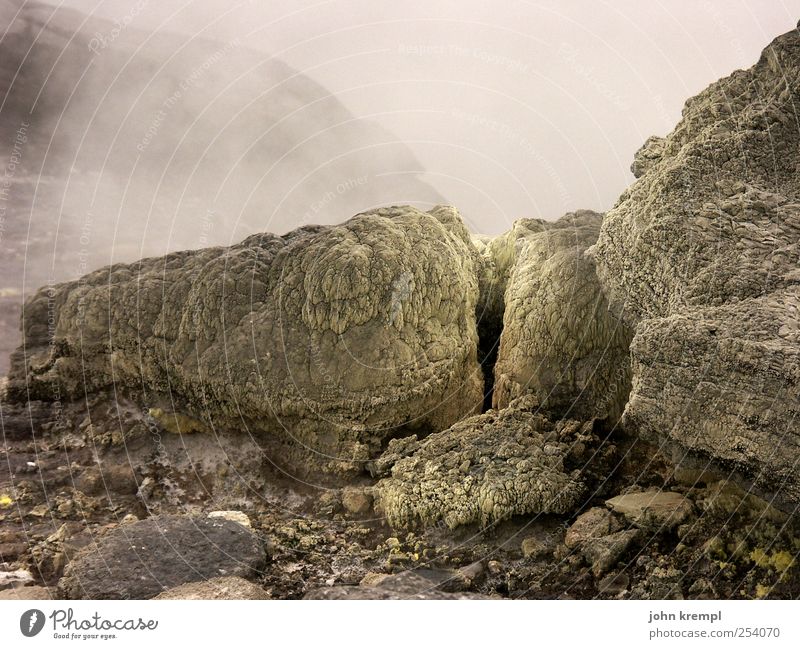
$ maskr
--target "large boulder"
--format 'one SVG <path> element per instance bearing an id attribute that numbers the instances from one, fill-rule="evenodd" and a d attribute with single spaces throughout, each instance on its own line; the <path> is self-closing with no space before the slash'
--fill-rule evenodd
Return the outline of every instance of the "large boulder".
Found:
<path id="1" fill-rule="evenodd" d="M 493 406 L 500 409 L 522 394 L 535 394 L 542 406 L 556 413 L 573 417 L 616 417 L 621 413 L 630 387 L 628 349 L 630 338 L 628 328 L 610 314 L 591 260 L 584 255 L 585 249 L 596 242 L 603 215 L 587 210 L 567 214 L 555 223 L 529 219 L 516 223 L 512 231 L 489 246 L 489 251 L 496 260 L 498 283 L 504 287 L 504 312 L 498 357 L 495 367 Z"/>
<path id="2" fill-rule="evenodd" d="M 255 235 L 236 246 L 177 253 L 99 270 L 79 280 L 40 290 L 24 307 L 24 344 L 13 357 L 8 390 L 12 398 L 54 400 L 78 397 L 111 386 L 145 392 L 151 405 L 166 404 L 170 410 L 154 406 L 150 413 L 172 432 L 195 433 L 229 421 L 286 441 L 278 460 L 298 471 L 314 465 L 337 471 L 360 466 L 387 438 L 406 431 L 428 432 L 443 429 L 482 406 L 483 385 L 477 358 L 476 309 L 481 260 L 455 208 L 439 207 L 425 213 L 408 206 L 372 210 L 335 227 L 303 227 L 285 236 Z"/>
<path id="3" fill-rule="evenodd" d="M 795 30 L 773 41 L 752 69 L 732 73 L 687 102 L 679 125 L 665 138 L 650 138 L 634 160 L 633 171 L 639 178 L 605 217 L 597 244 L 589 250 L 613 311 L 636 330 L 632 346 L 632 390 L 624 421 L 643 436 L 671 448 L 675 459 L 709 460 L 736 474 L 762 492 L 775 494 L 789 506 L 800 501 L 800 472 L 797 461 L 800 439 L 795 420 L 800 406 L 798 347 L 800 336 L 800 180 L 800 129 L 796 118 L 800 98 L 800 31 Z"/>
<path id="4" fill-rule="evenodd" d="M 228 520 L 183 516 L 159 516 L 116 527 L 85 549 L 70 563 L 58 586 L 61 596 L 70 599 L 148 599 L 178 586 L 192 582 L 203 582 L 220 577 L 255 577 L 265 566 L 266 554 L 263 544 L 256 534 L 239 524 Z"/>

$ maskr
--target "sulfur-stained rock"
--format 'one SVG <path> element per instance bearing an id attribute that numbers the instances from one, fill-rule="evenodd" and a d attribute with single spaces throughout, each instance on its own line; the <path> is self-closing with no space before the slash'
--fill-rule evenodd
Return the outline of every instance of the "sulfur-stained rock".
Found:
<path id="1" fill-rule="evenodd" d="M 372 508 L 373 498 L 370 492 L 366 488 L 348 487 L 342 490 L 342 504 L 345 510 L 352 514 L 361 515 L 368 513 Z"/>
<path id="2" fill-rule="evenodd" d="M 495 371 L 493 406 L 502 408 L 519 395 L 530 393 L 535 394 L 543 407 L 558 414 L 577 418 L 594 416 L 615 418 L 621 414 L 630 385 L 628 351 L 630 336 L 628 328 L 610 314 L 591 261 L 583 251 L 597 240 L 602 214 L 584 210 L 566 215 L 554 223 L 530 219 L 517 222 L 511 232 L 498 239 L 505 242 L 505 247 L 497 243 L 488 250 L 497 257 L 498 272 L 505 279 L 503 328 Z"/>
<path id="3" fill-rule="evenodd" d="M 558 439 L 554 425 L 542 415 L 535 412 L 535 400 L 524 396 L 502 411 L 492 411 L 461 421 L 445 431 L 433 434 L 421 441 L 418 447 L 411 445 L 409 455 L 396 461 L 389 476 L 375 485 L 376 509 L 383 512 L 393 527 L 429 525 L 441 520 L 451 528 L 472 523 L 485 524 L 531 513 L 564 513 L 572 511 L 585 489 L 578 472 L 565 470 L 564 461 L 570 449 L 570 438 Z M 562 430 L 580 430 L 579 421 L 575 425 Z"/>
<path id="4" fill-rule="evenodd" d="M 267 434 L 281 454 L 275 460 L 302 474 L 320 468 L 336 472 L 358 469 L 380 448 L 382 441 L 401 432 L 441 430 L 481 407 L 483 379 L 477 361 L 476 309 L 482 260 L 455 208 L 440 206 L 426 213 L 411 207 L 382 208 L 358 215 L 342 225 L 304 227 L 283 236 L 255 234 L 236 246 L 173 253 L 165 257 L 103 268 L 75 281 L 40 290 L 25 304 L 25 345 L 13 356 L 8 388 L 10 398 L 73 399 L 111 385 L 156 395 L 148 405 L 151 418 L 165 431 L 200 434 L 226 422 Z M 158 394 L 168 395 L 169 410 L 156 403 Z"/>
<path id="5" fill-rule="evenodd" d="M 218 511 L 213 511 L 208 513 L 208 518 L 213 519 L 217 518 L 231 521 L 248 528 L 252 528 L 252 524 L 250 519 L 245 512 L 229 510 L 220 510 Z"/>
<path id="6" fill-rule="evenodd" d="M 777 495 L 787 511 L 800 502 L 800 434 L 795 423 L 800 404 L 800 211 L 800 129 L 796 117 L 800 94 L 800 32 L 794 30 L 772 41 L 753 68 L 734 72 L 686 102 L 681 121 L 666 138 L 650 138 L 635 158 L 633 169 L 638 179 L 604 218 L 597 244 L 589 250 L 612 311 L 636 330 L 632 345 L 632 390 L 623 421 L 626 427 L 672 451 L 673 458 L 704 462 L 765 494 Z"/>

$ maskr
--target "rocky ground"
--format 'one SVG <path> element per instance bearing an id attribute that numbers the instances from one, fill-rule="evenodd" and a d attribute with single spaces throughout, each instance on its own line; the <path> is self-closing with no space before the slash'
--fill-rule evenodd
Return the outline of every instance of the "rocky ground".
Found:
<path id="1" fill-rule="evenodd" d="M 373 506 L 374 480 L 364 476 L 359 484 L 325 490 L 285 479 L 265 469 L 256 476 L 240 475 L 236 480 L 247 487 L 240 495 L 213 491 L 219 477 L 169 459 L 173 441 L 192 449 L 192 436 L 173 434 L 153 419 L 132 414 L 117 416 L 128 404 L 100 394 L 94 403 L 64 403 L 55 425 L 50 405 L 32 402 L 31 409 L 3 404 L 5 442 L 0 470 L 0 597 L 324 598 L 732 598 L 794 598 L 800 591 L 800 578 L 795 559 L 800 546 L 797 522 L 717 475 L 699 469 L 674 471 L 653 449 L 613 431 L 592 443 L 605 452 L 612 468 L 571 514 L 516 516 L 498 523 L 462 525 L 453 530 L 443 523 L 411 529 L 392 528 Z"/>

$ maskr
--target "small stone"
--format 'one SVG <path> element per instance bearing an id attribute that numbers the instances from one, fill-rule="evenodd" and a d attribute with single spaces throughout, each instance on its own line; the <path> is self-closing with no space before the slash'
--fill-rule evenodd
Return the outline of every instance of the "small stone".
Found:
<path id="1" fill-rule="evenodd" d="M 52 599 L 50 592 L 47 588 L 39 586 L 19 586 L 0 591 L 0 601 L 7 600 L 47 600 Z"/>
<path id="2" fill-rule="evenodd" d="M 567 531 L 565 537 L 564 542 L 567 547 L 573 549 L 577 547 L 587 540 L 600 538 L 621 529 L 621 526 L 612 513 L 605 509 L 599 507 L 595 507 L 581 514 Z"/>
<path id="3" fill-rule="evenodd" d="M 725 544 L 719 536 L 713 536 L 705 542 L 702 549 L 705 556 L 710 559 L 723 561 L 727 559 L 727 554 Z"/>
<path id="4" fill-rule="evenodd" d="M 70 538 L 71 534 L 68 524 L 62 524 L 56 532 L 47 537 L 46 542 L 52 544 L 60 543 Z"/>
<path id="5" fill-rule="evenodd" d="M 244 512 L 231 510 L 225 511 L 221 510 L 208 513 L 208 518 L 219 518 L 238 523 L 248 528 L 253 528 L 249 517 Z"/>
<path id="6" fill-rule="evenodd" d="M 669 531 L 686 520 L 693 510 L 693 505 L 688 499 L 677 493 L 659 490 L 653 490 L 644 492 L 624 494 L 606 501 L 606 505 L 638 527 L 656 531 Z"/>
<path id="7" fill-rule="evenodd" d="M 484 564 L 480 561 L 478 561 L 458 569 L 457 572 L 460 577 L 467 582 L 468 585 L 474 582 L 482 576 L 485 571 Z"/>
<path id="8" fill-rule="evenodd" d="M 29 586 L 35 584 L 33 577 L 29 571 L 20 569 L 19 570 L 0 572 L 0 591 L 12 588 L 16 588 L 24 586 Z"/>
<path id="9" fill-rule="evenodd" d="M 271 599 L 268 593 L 259 586 L 240 577 L 220 577 L 203 581 L 184 584 L 167 590 L 152 599 L 156 600 L 266 600 Z"/>
<path id="10" fill-rule="evenodd" d="M 600 580 L 598 584 L 598 592 L 601 594 L 611 596 L 616 596 L 626 591 L 630 581 L 628 576 L 623 572 L 621 573 L 611 574 L 607 575 Z"/>
<path id="11" fill-rule="evenodd" d="M 616 564 L 637 538 L 639 534 L 638 530 L 624 530 L 600 538 L 588 540 L 581 545 L 581 552 L 591 565 L 592 572 L 595 577 L 600 577 Z"/>
<path id="12" fill-rule="evenodd" d="M 342 495 L 342 504 L 347 511 L 353 514 L 366 514 L 371 510 L 373 502 L 372 494 L 367 493 L 366 489 L 355 487 L 348 487 L 343 490 Z"/>
<path id="13" fill-rule="evenodd" d="M 368 572 L 363 578 L 360 582 L 359 585 L 363 587 L 374 587 L 378 585 L 387 579 L 391 575 L 383 573 Z"/>
<path id="14" fill-rule="evenodd" d="M 29 511 L 28 515 L 30 516 L 42 518 L 48 516 L 50 513 L 49 507 L 45 503 L 41 503 Z"/>
<path id="15" fill-rule="evenodd" d="M 502 573 L 502 566 L 500 562 L 495 560 L 490 560 L 487 565 L 487 568 L 490 573 L 491 574 L 496 576 Z"/>
<path id="16" fill-rule="evenodd" d="M 535 559 L 546 555 L 550 553 L 550 549 L 546 546 L 536 537 L 528 537 L 523 540 L 521 544 L 522 557 Z"/>
<path id="17" fill-rule="evenodd" d="M 124 516 L 121 520 L 121 524 L 128 524 L 137 522 L 139 519 L 135 514 L 129 513 Z"/>

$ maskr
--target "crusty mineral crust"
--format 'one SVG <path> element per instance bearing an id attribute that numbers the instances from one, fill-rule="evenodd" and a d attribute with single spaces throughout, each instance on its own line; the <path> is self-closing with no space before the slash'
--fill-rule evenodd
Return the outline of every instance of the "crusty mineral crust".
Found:
<path id="1" fill-rule="evenodd" d="M 584 250 L 596 241 L 603 215 L 587 210 L 566 214 L 555 223 L 529 219 L 518 221 L 508 235 L 506 247 L 514 246 L 513 264 L 507 261 L 513 254 L 497 243 L 490 250 L 498 259 L 497 265 L 506 277 L 504 323 L 496 366 L 493 406 L 500 409 L 521 394 L 535 394 L 542 406 L 557 414 L 583 418 L 594 416 L 615 418 L 621 414 L 630 386 L 628 348 L 630 337 L 629 329 L 611 315 L 595 273 L 593 262 L 584 255 Z"/>
<path id="2" fill-rule="evenodd" d="M 759 488 L 796 504 L 800 499 L 797 414 L 800 407 L 798 376 L 798 298 L 800 243 L 800 32 L 795 30 L 773 41 L 753 68 L 723 78 L 686 103 L 680 123 L 666 138 L 651 138 L 637 155 L 632 169 L 640 179 L 625 192 L 604 219 L 598 243 L 589 251 L 613 310 L 637 331 L 632 347 L 633 385 L 625 421 L 646 436 L 677 444 L 676 459 L 688 449 L 738 471 Z"/>
<path id="3" fill-rule="evenodd" d="M 426 214 L 411 207 L 382 208 L 359 215 L 339 226 L 301 228 L 285 236 L 255 235 L 232 247 L 183 252 L 99 270 L 76 281 L 41 290 L 24 306 L 24 346 L 14 355 L 8 390 L 13 397 L 49 400 L 75 398 L 111 385 L 166 395 L 187 415 L 207 422 L 243 420 L 254 429 L 284 435 L 299 465 L 314 461 L 334 467 L 367 460 L 385 438 L 407 429 L 440 430 L 481 407 L 482 379 L 478 365 L 475 317 L 481 260 L 455 208 L 437 207 Z"/>
<path id="4" fill-rule="evenodd" d="M 519 515 L 535 513 L 571 513 L 585 490 L 578 472 L 565 470 L 564 460 L 570 450 L 571 442 L 562 432 L 579 430 L 581 423 L 570 421 L 555 425 L 536 411 L 536 401 L 531 397 L 522 397 L 501 411 L 491 411 L 464 420 L 419 442 L 412 438 L 391 443 L 387 453 L 393 464 L 390 475 L 376 485 L 376 508 L 384 513 L 390 525 L 397 528 L 431 525 L 441 521 L 451 528 L 471 523 L 488 524 Z"/>

